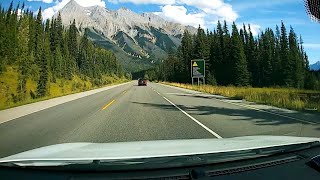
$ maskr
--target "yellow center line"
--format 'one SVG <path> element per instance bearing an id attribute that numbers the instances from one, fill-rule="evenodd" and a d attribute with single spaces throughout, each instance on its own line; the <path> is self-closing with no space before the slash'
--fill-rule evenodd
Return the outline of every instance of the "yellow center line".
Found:
<path id="1" fill-rule="evenodd" d="M 113 100 L 107 104 L 107 105 L 102 108 L 102 110 L 105 110 L 106 109 L 113 104 L 116 100 L 115 98 L 114 100 Z M 129 91 L 127 90 L 126 90 L 121 93 L 123 95 Z M 118 96 L 119 96 L 119 95 L 118 94 Z"/>
<path id="2" fill-rule="evenodd" d="M 102 110 L 104 110 L 108 108 L 109 106 L 115 102 L 115 100 L 113 100 L 110 102 L 104 107 L 103 108 Z"/>

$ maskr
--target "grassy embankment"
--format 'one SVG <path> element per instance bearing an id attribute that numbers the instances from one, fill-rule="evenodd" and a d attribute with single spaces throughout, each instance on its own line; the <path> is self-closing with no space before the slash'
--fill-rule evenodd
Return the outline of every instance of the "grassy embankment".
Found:
<path id="1" fill-rule="evenodd" d="M 26 90 L 27 88 L 26 97 L 22 100 L 17 100 L 17 96 L 18 76 L 17 67 L 6 67 L 6 71 L 0 74 L 0 110 L 10 108 L 40 101 L 62 96 L 75 93 L 91 90 L 96 88 L 103 87 L 101 86 L 95 86 L 88 80 L 84 80 L 76 76 L 74 76 L 72 80 L 57 79 L 55 83 L 51 82 L 49 84 L 48 95 L 42 98 L 32 98 L 32 96 L 35 96 L 37 86 L 37 82 L 29 78 L 27 81 Z M 117 84 L 122 83 L 127 81 L 126 79 L 115 76 L 106 76 L 101 79 L 101 84 L 108 85 Z"/>
<path id="2" fill-rule="evenodd" d="M 248 101 L 269 105 L 277 107 L 300 111 L 309 110 L 320 112 L 320 92 L 318 91 L 303 90 L 290 88 L 262 88 L 240 87 L 235 87 L 231 86 L 227 87 L 206 85 L 197 86 L 195 85 L 177 83 L 161 82 L 164 84 L 170 85 L 183 88 L 188 89 L 199 91 L 212 94 L 219 95 L 236 99 L 244 99 Z"/>

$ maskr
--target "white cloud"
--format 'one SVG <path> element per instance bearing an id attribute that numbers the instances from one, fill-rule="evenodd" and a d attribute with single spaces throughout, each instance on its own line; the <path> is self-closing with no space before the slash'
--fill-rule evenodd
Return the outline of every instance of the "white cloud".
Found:
<path id="1" fill-rule="evenodd" d="M 161 8 L 161 12 L 156 12 L 154 13 L 166 19 L 168 19 L 186 25 L 190 25 L 196 27 L 200 25 L 204 28 L 211 25 L 213 21 L 214 22 L 220 20 L 225 20 L 230 23 L 237 20 L 238 14 L 235 12 L 230 4 L 224 2 L 224 0 L 161 0 L 108 0 L 108 2 L 113 3 L 123 3 L 130 2 L 136 4 L 152 4 L 163 5 Z M 57 0 L 54 6 L 47 8 L 43 12 L 44 19 L 50 18 L 67 4 L 71 0 Z M 105 7 L 105 2 L 102 0 L 76 0 L 77 3 L 82 6 L 85 7 L 97 5 Z M 194 7 L 196 10 L 192 12 L 188 11 L 187 6 Z M 49 0 L 41 0 L 44 1 L 51 1 Z"/>
<path id="2" fill-rule="evenodd" d="M 201 9 L 216 9 L 226 4 L 222 1 L 224 0 L 208 0 L 204 1 L 194 0 L 177 0 L 177 3 L 181 4 L 185 4 L 190 6 L 194 6 Z"/>
<path id="3" fill-rule="evenodd" d="M 173 20 L 186 25 L 197 26 L 200 24 L 202 27 L 209 26 L 212 22 L 220 20 L 225 20 L 230 23 L 234 21 L 238 18 L 238 14 L 235 12 L 230 4 L 224 2 L 224 0 L 108 0 L 108 2 L 113 3 L 119 3 L 130 2 L 136 4 L 152 4 L 165 5 L 161 8 L 162 12 L 156 12 L 155 14 L 167 19 Z M 196 8 L 196 12 L 188 12 L 187 6 Z"/>
<path id="4" fill-rule="evenodd" d="M 252 23 L 248 23 L 250 24 L 250 28 L 253 36 L 257 36 L 261 31 L 261 26 L 257 24 Z M 243 23 L 239 24 L 241 23 L 236 23 L 240 25 L 237 25 L 240 30 L 240 28 L 243 29 Z M 246 23 L 244 23 L 246 27 L 246 31 L 249 32 L 249 25 Z"/>
<path id="5" fill-rule="evenodd" d="M 17 14 L 18 18 L 19 17 L 21 16 L 23 12 L 22 9 L 18 9 Z"/>
<path id="6" fill-rule="evenodd" d="M 102 7 L 106 7 L 106 5 L 104 1 L 102 0 L 75 0 L 78 4 L 84 7 L 96 6 L 97 5 Z"/>
<path id="7" fill-rule="evenodd" d="M 218 19 L 222 20 L 226 20 L 227 22 L 231 22 L 235 21 L 238 17 L 238 15 L 233 9 L 231 5 L 226 3 L 225 4 L 223 0 L 208 0 L 204 1 L 194 0 L 177 0 L 177 3 L 180 4 L 184 4 L 186 5 L 195 7 L 201 10 L 207 14 L 211 20 L 214 19 L 218 20 Z"/>
<path id="8" fill-rule="evenodd" d="M 50 7 L 46 9 L 42 12 L 42 15 L 44 20 L 49 19 L 55 14 L 55 11 L 53 7 Z"/>
<path id="9" fill-rule="evenodd" d="M 200 25 L 203 27 L 205 27 L 205 19 L 204 21 L 205 14 L 203 13 L 197 13 L 191 14 L 193 13 L 188 13 L 186 8 L 183 6 L 176 6 L 170 5 L 166 5 L 161 8 L 163 10 L 160 12 L 156 12 L 157 15 L 164 17 L 169 20 L 170 20 L 186 25 L 190 25 L 196 27 L 197 27 Z"/>
<path id="10" fill-rule="evenodd" d="M 320 49 L 320 44 L 314 43 L 306 43 L 302 45 L 305 47 L 311 49 Z"/>
<path id="11" fill-rule="evenodd" d="M 29 2 L 40 2 L 47 3 L 51 3 L 54 1 L 52 0 L 26 0 Z"/>
<path id="12" fill-rule="evenodd" d="M 261 26 L 256 24 L 251 24 L 250 26 L 252 34 L 254 35 L 252 36 L 256 36 L 260 33 L 261 29 Z"/>
<path id="13" fill-rule="evenodd" d="M 45 20 L 52 17 L 53 15 L 63 8 L 66 4 L 70 2 L 70 0 L 57 0 L 55 3 L 55 5 L 44 10 L 43 13 L 43 19 Z M 98 5 L 99 6 L 106 7 L 106 5 L 104 1 L 102 0 L 75 0 L 80 6 L 87 7 Z M 51 1 L 49 0 L 42 0 L 45 1 Z M 33 1 L 35 0 L 31 0 Z"/>
<path id="14" fill-rule="evenodd" d="M 176 3 L 176 0 L 108 0 L 108 2 L 115 4 L 121 3 L 125 3 L 130 2 L 136 4 L 151 4 L 166 5 L 171 5 Z"/>

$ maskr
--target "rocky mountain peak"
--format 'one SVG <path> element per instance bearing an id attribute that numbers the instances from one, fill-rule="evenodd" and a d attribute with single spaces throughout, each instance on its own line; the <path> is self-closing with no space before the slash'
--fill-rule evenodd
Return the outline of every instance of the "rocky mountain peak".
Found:
<path id="1" fill-rule="evenodd" d="M 95 34 L 92 38 L 94 41 L 99 36 L 112 44 L 107 48 L 114 47 L 110 49 L 116 49 L 116 55 L 120 52 L 132 57 L 141 59 L 146 58 L 146 59 L 153 58 L 161 59 L 165 58 L 169 49 L 177 49 L 181 42 L 181 38 L 184 31 L 187 30 L 191 33 L 196 33 L 197 29 L 189 26 L 185 26 L 180 24 L 168 21 L 153 13 L 148 13 L 138 14 L 127 8 L 121 8 L 115 11 L 99 6 L 83 7 L 78 4 L 75 0 L 71 0 L 65 7 L 60 10 L 63 24 L 67 27 L 75 18 L 77 27 L 81 29 L 87 28 L 93 30 Z"/>

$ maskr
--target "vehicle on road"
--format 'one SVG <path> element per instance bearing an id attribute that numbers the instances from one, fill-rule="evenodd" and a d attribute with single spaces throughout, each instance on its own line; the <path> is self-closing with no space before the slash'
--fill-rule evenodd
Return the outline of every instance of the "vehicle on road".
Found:
<path id="1" fill-rule="evenodd" d="M 138 86 L 147 86 L 147 79 L 138 79 Z"/>
<path id="2" fill-rule="evenodd" d="M 0 159 L 0 176 L 9 179 L 67 179 L 74 177 L 89 179 L 95 178 L 96 179 L 210 179 L 214 178 L 227 179 L 319 179 L 320 175 L 320 139 L 316 138 L 277 136 L 246 136 L 241 137 L 222 139 L 206 139 L 176 140 L 133 142 L 109 143 L 71 143 L 48 146 L 14 155 Z"/>

